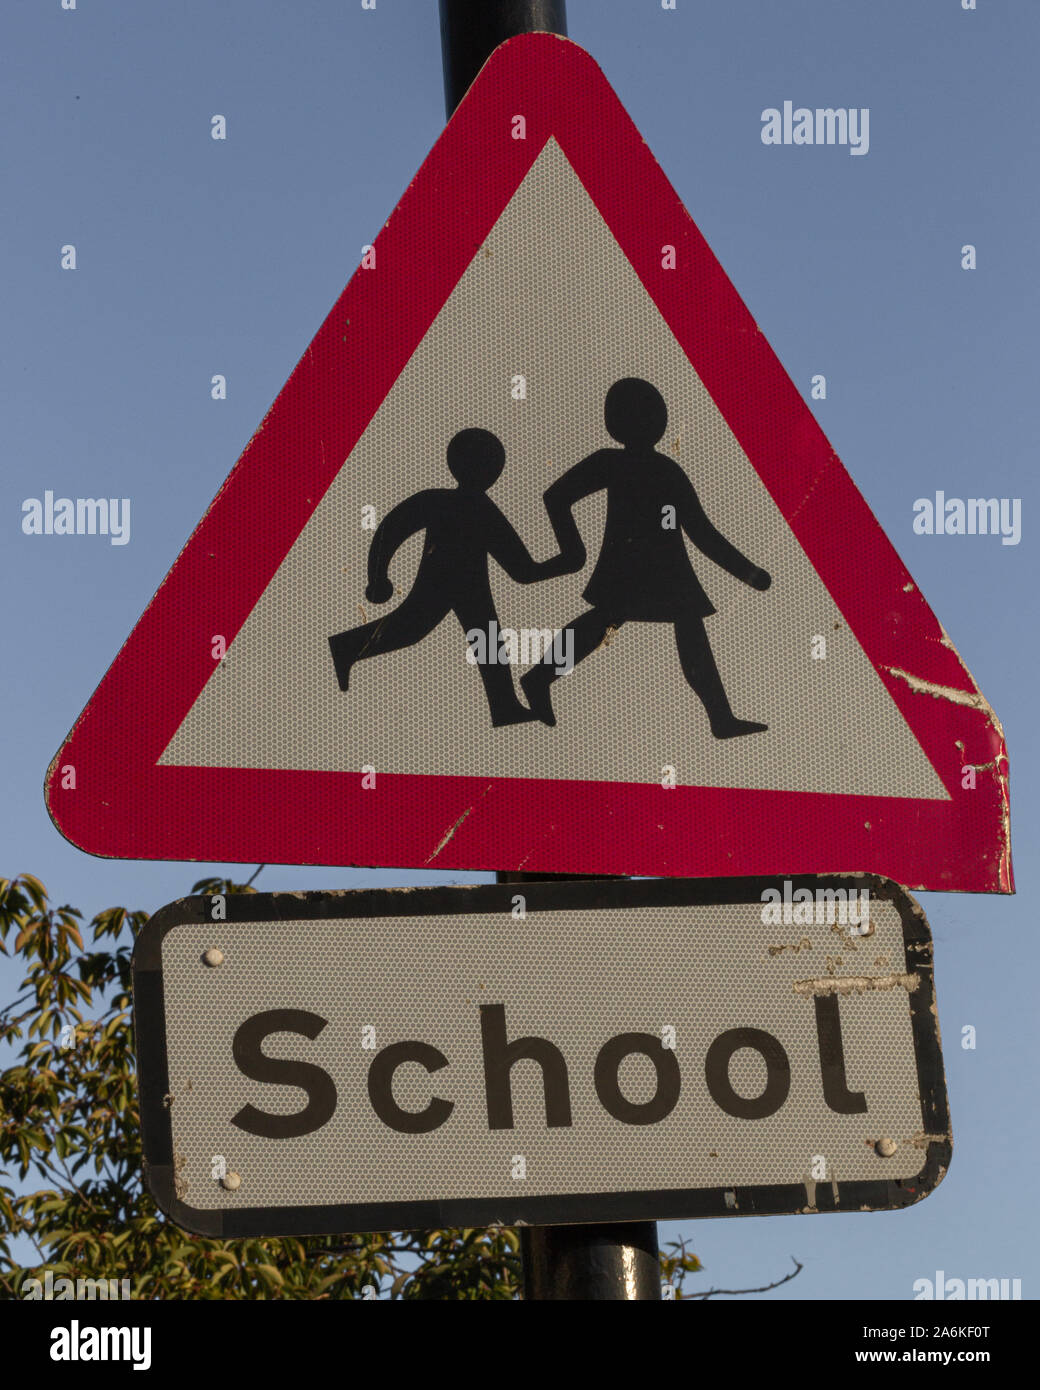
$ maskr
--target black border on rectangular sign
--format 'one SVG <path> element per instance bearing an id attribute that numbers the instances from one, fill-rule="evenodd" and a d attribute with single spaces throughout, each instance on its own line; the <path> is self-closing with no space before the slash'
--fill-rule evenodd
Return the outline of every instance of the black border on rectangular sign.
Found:
<path id="1" fill-rule="evenodd" d="M 317 1235 L 394 1229 L 471 1227 L 515 1224 L 544 1225 L 806 1212 L 805 1184 L 764 1185 L 688 1190 L 642 1190 L 613 1194 L 565 1194 L 355 1205 L 194 1209 L 175 1195 L 161 954 L 165 936 L 180 925 L 210 922 L 211 895 L 182 898 L 155 913 L 141 932 L 133 952 L 133 1001 L 146 1184 L 162 1210 L 180 1226 L 195 1234 L 226 1239 L 254 1236 Z M 908 964 L 921 981 L 909 998 L 926 1147 L 921 1171 L 913 1178 L 838 1183 L 817 1185 L 815 1211 L 893 1210 L 914 1204 L 938 1186 L 951 1161 L 952 1141 L 934 995 L 931 933 L 922 910 L 902 887 L 873 874 L 793 875 L 705 880 L 651 879 L 564 880 L 467 886 L 224 895 L 227 922 L 508 912 L 517 891 L 524 893 L 527 911 L 761 903 L 763 889 L 832 887 L 868 889 L 872 898 L 894 902 L 902 922 Z"/>

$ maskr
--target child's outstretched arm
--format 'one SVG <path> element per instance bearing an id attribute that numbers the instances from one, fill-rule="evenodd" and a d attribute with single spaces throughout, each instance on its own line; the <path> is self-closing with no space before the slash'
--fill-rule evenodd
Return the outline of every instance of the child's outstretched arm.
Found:
<path id="1" fill-rule="evenodd" d="M 527 584 L 551 577 L 548 568 L 559 562 L 560 556 L 545 562 L 538 562 L 529 553 L 524 543 L 505 516 L 491 503 L 491 508 L 485 537 L 488 553 L 515 582 Z M 564 573 L 558 569 L 554 573 Z"/>
<path id="2" fill-rule="evenodd" d="M 693 544 L 718 565 L 739 580 L 762 592 L 770 587 L 771 577 L 767 571 L 756 566 L 723 536 L 713 525 L 704 511 L 691 484 L 689 490 L 683 498 L 680 508 L 682 528 Z"/>
<path id="3" fill-rule="evenodd" d="M 554 560 L 545 563 L 560 566 L 553 573 L 572 573 L 581 569 L 586 561 L 586 549 L 572 514 L 572 509 L 576 502 L 602 489 L 606 484 L 602 462 L 597 454 L 593 454 L 572 467 L 545 491 L 543 501 L 559 545 L 560 555 Z"/>
<path id="4" fill-rule="evenodd" d="M 392 597 L 393 589 L 388 573 L 390 563 L 397 550 L 410 536 L 424 529 L 426 524 L 424 501 L 424 494 L 419 493 L 397 505 L 380 522 L 372 539 L 368 556 L 368 579 L 366 595 L 370 602 L 385 603 Z"/>

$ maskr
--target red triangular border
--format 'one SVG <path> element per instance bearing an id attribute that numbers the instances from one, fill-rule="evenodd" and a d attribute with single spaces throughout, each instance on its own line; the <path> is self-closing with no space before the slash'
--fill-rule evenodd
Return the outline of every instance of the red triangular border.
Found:
<path id="1" fill-rule="evenodd" d="M 836 455 L 595 62 L 578 46 L 554 35 L 530 34 L 508 41 L 493 54 L 376 240 L 378 270 L 355 273 L 47 771 L 48 806 L 61 833 L 88 852 L 112 857 L 672 876 L 871 871 L 918 889 L 1011 892 L 1007 758 L 1000 726 Z M 212 672 L 211 636 L 232 640 L 549 137 L 554 136 L 782 512 L 949 792 L 950 801 L 522 779 L 378 775 L 376 789 L 363 790 L 358 773 L 159 767 L 156 762 Z M 660 247 L 677 247 L 677 269 L 662 270 Z M 514 114 L 526 116 L 526 141 L 509 137 Z M 975 788 L 963 789 L 961 768 L 977 766 Z"/>

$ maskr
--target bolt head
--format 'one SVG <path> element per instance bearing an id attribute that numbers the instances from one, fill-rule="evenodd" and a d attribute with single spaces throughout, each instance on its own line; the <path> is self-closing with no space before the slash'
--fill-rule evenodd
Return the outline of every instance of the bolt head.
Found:
<path id="1" fill-rule="evenodd" d="M 221 1181 L 224 1188 L 231 1191 L 237 1190 L 241 1185 L 242 1180 L 240 1175 L 235 1172 L 227 1172 Z"/>
<path id="2" fill-rule="evenodd" d="M 882 1137 L 875 1144 L 875 1151 L 880 1157 L 887 1158 L 892 1156 L 897 1152 L 898 1145 L 894 1140 L 888 1137 Z"/>
<path id="3" fill-rule="evenodd" d="M 224 954 L 219 948 L 209 948 L 204 952 L 202 957 L 204 964 L 210 967 L 216 967 L 221 965 L 225 960 Z"/>

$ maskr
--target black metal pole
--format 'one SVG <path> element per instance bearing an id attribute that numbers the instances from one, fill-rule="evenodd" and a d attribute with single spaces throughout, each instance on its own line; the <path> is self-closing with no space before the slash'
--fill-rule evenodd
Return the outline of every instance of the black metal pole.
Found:
<path id="1" fill-rule="evenodd" d="M 446 107 L 449 118 L 494 48 L 509 38 L 522 33 L 540 31 L 566 35 L 566 0 L 440 0 L 440 19 Z"/>
<path id="2" fill-rule="evenodd" d="M 529 1300 L 661 1300 L 661 1289 L 656 1222 L 642 1222 L 521 1228 L 521 1247 L 524 1271 L 524 1297 Z M 502 42 L 521 33 L 542 31 L 566 35 L 566 0 L 439 0 L 446 109 L 449 118 L 493 50 Z M 542 878 L 583 877 L 499 872 L 499 882 L 519 882 Z"/>
<path id="3" fill-rule="evenodd" d="M 649 1222 L 521 1228 L 521 1250 L 523 1263 L 525 1300 L 661 1300 L 661 1283 L 656 1224 Z"/>

